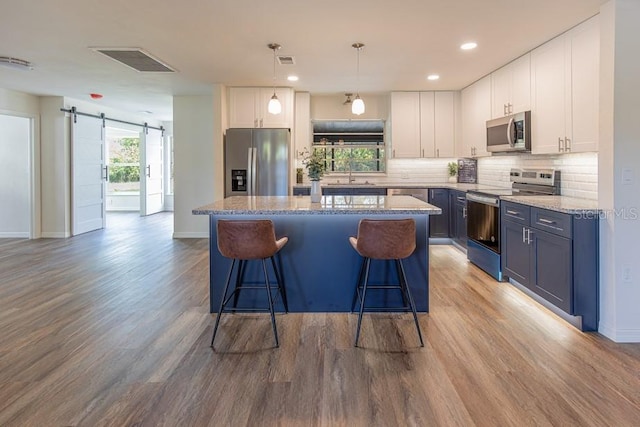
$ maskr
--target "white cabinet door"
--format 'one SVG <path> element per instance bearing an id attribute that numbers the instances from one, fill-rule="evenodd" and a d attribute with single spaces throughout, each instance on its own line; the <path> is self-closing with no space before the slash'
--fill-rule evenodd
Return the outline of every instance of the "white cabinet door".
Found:
<path id="1" fill-rule="evenodd" d="M 229 89 L 229 128 L 251 128 L 258 127 L 258 124 L 256 111 L 257 93 L 256 88 L 246 88 L 234 87 Z"/>
<path id="2" fill-rule="evenodd" d="M 571 135 L 567 135 L 568 140 L 566 149 L 571 152 L 597 151 L 599 138 L 599 17 L 595 16 L 572 30 L 568 34 L 571 44 L 571 127 Z"/>
<path id="3" fill-rule="evenodd" d="M 454 157 L 455 125 L 455 92 L 435 92 L 434 131 L 435 153 L 434 157 Z"/>
<path id="4" fill-rule="evenodd" d="M 289 88 L 275 88 L 275 92 L 282 106 L 282 111 L 278 114 L 272 114 L 268 112 L 268 104 L 274 93 L 274 88 L 239 87 L 233 87 L 229 89 L 229 128 L 291 128 L 293 124 L 293 91 Z"/>
<path id="5" fill-rule="evenodd" d="M 281 103 L 282 109 L 281 113 L 277 114 L 272 114 L 268 112 L 268 104 L 274 93 L 274 88 L 259 88 L 258 104 L 256 106 L 256 111 L 260 112 L 257 117 L 258 123 L 258 127 L 269 128 L 291 128 L 293 120 L 293 97 L 292 90 L 288 88 L 275 88 L 275 93 Z"/>
<path id="6" fill-rule="evenodd" d="M 498 118 L 508 115 L 508 104 L 510 103 L 511 97 L 510 91 L 512 74 L 509 67 L 505 66 L 490 74 L 491 82 L 491 97 L 492 109 L 491 118 Z"/>
<path id="7" fill-rule="evenodd" d="M 462 143 L 455 152 L 459 157 L 477 157 L 490 156 L 491 154 L 486 151 L 486 121 L 491 119 L 492 110 L 491 93 L 491 76 L 487 76 L 468 87 L 463 90 L 461 95 L 462 123 Z"/>
<path id="8" fill-rule="evenodd" d="M 491 74 L 492 96 L 492 118 L 496 118 L 529 110 L 531 107 L 531 91 L 530 54 L 526 54 Z"/>
<path id="9" fill-rule="evenodd" d="M 570 82 L 567 82 L 570 68 L 570 57 L 567 53 L 566 37 L 560 36 L 532 51 L 531 58 L 532 92 L 532 154 L 560 153 L 564 151 L 564 139 L 566 135 L 566 119 L 567 101 L 570 97 Z"/>
<path id="10" fill-rule="evenodd" d="M 421 149 L 420 153 L 420 157 L 435 157 L 436 150 L 435 133 L 435 107 L 435 99 L 434 92 L 420 92 L 420 145 Z"/>
<path id="11" fill-rule="evenodd" d="M 417 158 L 421 156 L 420 137 L 420 96 L 418 92 L 393 92 L 391 95 L 391 136 L 392 156 L 395 158 Z"/>

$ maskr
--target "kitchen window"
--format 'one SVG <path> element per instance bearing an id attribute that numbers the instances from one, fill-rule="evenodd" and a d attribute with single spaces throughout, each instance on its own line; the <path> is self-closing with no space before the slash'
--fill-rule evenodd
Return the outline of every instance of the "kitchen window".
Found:
<path id="1" fill-rule="evenodd" d="M 328 173 L 346 173 L 361 174 L 382 173 L 386 172 L 386 153 L 384 137 L 384 120 L 323 120 L 313 122 L 313 148 L 321 150 L 325 158 Z"/>

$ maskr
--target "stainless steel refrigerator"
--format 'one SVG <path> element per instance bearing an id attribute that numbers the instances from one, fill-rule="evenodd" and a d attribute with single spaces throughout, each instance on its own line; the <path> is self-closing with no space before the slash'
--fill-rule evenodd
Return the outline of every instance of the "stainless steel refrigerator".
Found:
<path id="1" fill-rule="evenodd" d="M 290 130 L 285 128 L 281 129 L 259 129 L 231 128 L 226 131 L 224 143 L 225 171 L 225 197 L 236 196 L 285 196 L 289 194 L 290 158 Z"/>

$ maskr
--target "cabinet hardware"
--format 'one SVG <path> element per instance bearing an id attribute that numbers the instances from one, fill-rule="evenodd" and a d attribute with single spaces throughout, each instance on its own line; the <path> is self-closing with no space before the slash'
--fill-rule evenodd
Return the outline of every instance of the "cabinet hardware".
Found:
<path id="1" fill-rule="evenodd" d="M 424 149 L 422 149 L 422 157 L 424 157 Z"/>
<path id="2" fill-rule="evenodd" d="M 527 239 L 526 243 L 529 244 L 531 244 L 532 240 L 531 239 L 531 234 L 533 234 L 534 233 L 530 230 L 532 229 L 527 229 Z"/>
<path id="3" fill-rule="evenodd" d="M 463 211 L 462 214 L 463 218 L 466 218 L 467 216 L 467 207 L 463 207 Z"/>
<path id="4" fill-rule="evenodd" d="M 563 140 L 560 136 L 558 139 L 558 148 L 559 152 L 564 152 L 563 141 Z"/>
<path id="5" fill-rule="evenodd" d="M 519 212 L 511 210 L 507 210 L 507 213 L 512 215 L 519 216 Z"/>
<path id="6" fill-rule="evenodd" d="M 555 224 L 555 221 L 548 220 L 544 218 L 539 218 L 539 222 L 546 224 Z"/>
<path id="7" fill-rule="evenodd" d="M 507 109 L 507 104 L 503 104 L 503 115 L 506 116 L 508 114 Z"/>
<path id="8" fill-rule="evenodd" d="M 439 149 L 436 149 L 436 157 L 440 158 L 438 157 L 440 157 L 439 154 Z"/>
<path id="9" fill-rule="evenodd" d="M 568 152 L 572 151 L 571 150 L 571 140 L 565 137 L 564 142 L 565 151 Z"/>
<path id="10" fill-rule="evenodd" d="M 151 176 L 151 166 L 149 165 L 146 167 L 147 171 L 146 176 L 150 178 Z"/>
<path id="11" fill-rule="evenodd" d="M 513 105 L 510 103 L 506 104 L 508 105 L 508 113 L 511 114 L 513 113 Z"/>
<path id="12" fill-rule="evenodd" d="M 466 199 L 467 198 L 458 196 L 457 199 L 458 201 L 463 202 L 466 200 Z"/>
<path id="13" fill-rule="evenodd" d="M 395 149 L 392 150 L 393 156 L 393 157 L 397 156 L 395 154 Z"/>
<path id="14" fill-rule="evenodd" d="M 263 126 L 263 120 L 261 117 L 260 122 L 260 128 L 264 127 Z"/>
<path id="15" fill-rule="evenodd" d="M 256 119 L 258 118 L 254 119 L 254 128 L 257 128 L 258 126 L 258 119 Z"/>
<path id="16" fill-rule="evenodd" d="M 108 171 L 108 165 L 105 165 L 104 170 L 105 173 L 104 178 L 105 181 L 108 181 L 108 176 L 109 178 Z"/>
<path id="17" fill-rule="evenodd" d="M 526 243 L 526 229 L 524 226 L 522 229 L 522 242 L 525 243 Z"/>

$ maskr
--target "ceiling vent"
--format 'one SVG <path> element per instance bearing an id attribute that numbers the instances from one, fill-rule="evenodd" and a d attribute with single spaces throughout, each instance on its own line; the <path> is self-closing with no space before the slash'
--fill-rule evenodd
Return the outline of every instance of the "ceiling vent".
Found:
<path id="1" fill-rule="evenodd" d="M 280 65 L 294 65 L 295 63 L 295 61 L 293 57 L 292 56 L 288 56 L 280 55 L 281 56 L 277 56 L 278 61 Z"/>
<path id="2" fill-rule="evenodd" d="M 28 61 L 12 57 L 0 56 L 0 66 L 1 66 L 18 70 L 32 70 L 33 68 L 32 64 Z"/>
<path id="3" fill-rule="evenodd" d="M 176 70 L 139 48 L 90 48 L 93 50 L 127 66 L 139 72 L 152 72 L 171 73 L 176 71 Z"/>

